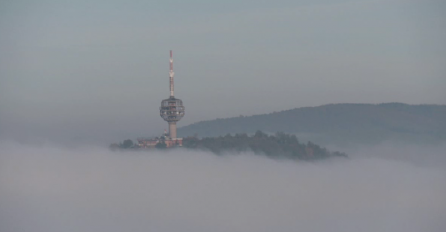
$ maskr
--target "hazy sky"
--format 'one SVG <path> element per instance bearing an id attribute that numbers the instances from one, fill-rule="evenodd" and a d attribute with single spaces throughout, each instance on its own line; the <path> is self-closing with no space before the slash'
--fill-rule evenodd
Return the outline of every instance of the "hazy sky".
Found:
<path id="1" fill-rule="evenodd" d="M 2 0 L 0 4 L 0 138 L 26 139 L 32 137 L 104 140 L 157 134 L 168 126 L 159 116 L 158 109 L 161 100 L 168 97 L 168 57 L 170 48 L 174 51 L 176 96 L 185 102 L 186 114 L 179 126 L 206 119 L 270 112 L 298 107 L 345 102 L 381 103 L 392 102 L 446 104 L 446 3 L 441 0 L 302 0 L 250 1 L 246 0 L 206 1 L 114 1 L 110 0 L 82 1 L 48 1 Z"/>

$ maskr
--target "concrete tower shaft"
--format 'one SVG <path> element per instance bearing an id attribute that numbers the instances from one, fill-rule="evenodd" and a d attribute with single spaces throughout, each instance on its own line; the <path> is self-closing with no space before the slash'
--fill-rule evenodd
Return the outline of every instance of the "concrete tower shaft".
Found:
<path id="1" fill-rule="evenodd" d="M 170 51 L 170 69 L 169 73 L 170 81 L 170 98 L 162 100 L 160 110 L 160 115 L 164 120 L 168 122 L 169 126 L 169 134 L 172 139 L 176 139 L 176 123 L 184 116 L 185 112 L 185 108 L 183 105 L 183 101 L 174 97 L 174 83 L 173 76 L 174 78 L 172 51 Z"/>
<path id="2" fill-rule="evenodd" d="M 176 122 L 168 122 L 169 128 L 169 136 L 173 139 L 177 138 L 177 133 Z"/>

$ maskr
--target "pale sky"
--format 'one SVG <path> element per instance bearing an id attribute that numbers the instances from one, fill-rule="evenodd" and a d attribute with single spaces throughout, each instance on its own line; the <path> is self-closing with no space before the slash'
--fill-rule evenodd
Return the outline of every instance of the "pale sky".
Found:
<path id="1" fill-rule="evenodd" d="M 197 1 L 120 1 L 2 0 L 0 4 L 0 139 L 29 140 L 37 138 L 52 141 L 96 141 L 105 143 L 111 140 L 156 135 L 168 127 L 158 113 L 161 100 L 168 97 L 168 63 L 169 49 L 174 51 L 175 95 L 185 103 L 186 115 L 177 125 L 182 126 L 202 120 L 272 112 L 305 106 L 314 106 L 332 103 L 366 103 L 399 102 L 414 104 L 446 104 L 446 3 L 441 0 L 289 0 L 263 1 L 255 0 Z"/>

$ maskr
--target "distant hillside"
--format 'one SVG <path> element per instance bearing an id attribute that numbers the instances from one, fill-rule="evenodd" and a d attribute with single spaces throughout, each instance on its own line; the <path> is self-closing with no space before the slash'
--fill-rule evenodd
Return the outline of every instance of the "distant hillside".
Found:
<path id="1" fill-rule="evenodd" d="M 323 144 L 365 143 L 370 144 L 377 143 L 387 140 L 397 140 L 418 143 L 434 143 L 446 141 L 446 105 L 411 105 L 399 103 L 386 103 L 382 104 L 333 104 L 314 107 L 306 107 L 259 115 L 245 117 L 243 116 L 231 118 L 203 121 L 179 128 L 178 133 L 182 136 L 197 135 L 201 137 L 215 136 L 238 133 L 253 133 L 258 130 L 273 133 L 280 131 L 282 132 L 296 134 L 300 140 L 309 140 Z"/>

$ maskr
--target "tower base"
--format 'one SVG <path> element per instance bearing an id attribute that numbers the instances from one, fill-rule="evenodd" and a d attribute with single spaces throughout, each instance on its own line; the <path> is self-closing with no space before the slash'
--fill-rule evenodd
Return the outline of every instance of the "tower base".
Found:
<path id="1" fill-rule="evenodd" d="M 170 138 L 174 139 L 177 138 L 177 133 L 176 122 L 171 122 L 167 123 L 169 124 L 169 134 Z"/>

